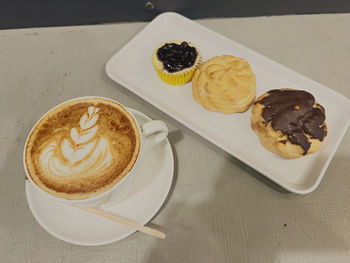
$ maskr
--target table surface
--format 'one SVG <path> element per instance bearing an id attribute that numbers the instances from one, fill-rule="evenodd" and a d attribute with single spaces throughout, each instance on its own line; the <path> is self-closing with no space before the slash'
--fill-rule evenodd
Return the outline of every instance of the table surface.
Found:
<path id="1" fill-rule="evenodd" d="M 350 262 L 350 133 L 346 133 L 319 187 L 312 194 L 300 195 L 288 193 L 252 169 L 108 78 L 105 72 L 105 63 L 148 23 L 126 23 L 87 26 L 21 29 L 0 31 L 0 247 L 0 262 L 270 262 Z M 169 138 L 173 148 L 175 163 L 174 181 L 166 203 L 148 225 L 165 232 L 168 237 L 164 240 L 160 240 L 138 232 L 118 242 L 98 247 L 84 247 L 66 243 L 52 236 L 39 226 L 30 212 L 25 196 L 22 154 L 26 136 L 37 119 L 53 106 L 68 99 L 84 95 L 98 95 L 113 98 L 128 106 L 143 112 L 152 118 L 164 120 L 170 129 Z M 197 20 L 197 22 L 266 56 L 350 98 L 350 14 L 328 14 L 269 17 L 216 19 Z"/>

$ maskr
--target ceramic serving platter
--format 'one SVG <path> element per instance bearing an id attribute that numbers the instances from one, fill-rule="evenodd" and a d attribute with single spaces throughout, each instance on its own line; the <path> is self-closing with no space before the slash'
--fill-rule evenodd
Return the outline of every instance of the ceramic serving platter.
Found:
<path id="1" fill-rule="evenodd" d="M 311 192 L 318 186 L 350 123 L 350 101 L 342 95 L 247 48 L 176 13 L 164 13 L 157 17 L 150 23 L 107 62 L 106 69 L 108 76 L 142 98 L 155 106 L 208 140 L 253 168 L 289 191 L 300 194 L 305 194 Z M 286 160 L 266 150 L 260 143 L 257 137 L 250 127 L 251 109 L 244 113 L 229 115 L 207 111 L 192 98 L 191 83 L 181 86 L 171 86 L 164 83 L 159 79 L 151 63 L 151 55 L 153 51 L 160 43 L 173 40 L 184 40 L 194 43 L 200 51 L 204 62 L 214 56 L 226 54 L 244 58 L 248 61 L 256 75 L 256 91 L 257 97 L 269 90 L 273 89 L 288 88 L 305 90 L 313 94 L 318 102 L 325 107 L 328 129 L 328 135 L 321 149 L 316 153 L 298 159 Z"/>

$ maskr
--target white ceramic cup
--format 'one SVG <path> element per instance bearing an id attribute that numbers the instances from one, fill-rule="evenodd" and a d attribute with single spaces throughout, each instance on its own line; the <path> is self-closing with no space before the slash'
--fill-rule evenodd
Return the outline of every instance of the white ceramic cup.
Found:
<path id="1" fill-rule="evenodd" d="M 28 135 L 25 143 L 23 157 L 24 171 L 25 169 L 26 176 L 34 188 L 49 198 L 57 201 L 73 205 L 81 205 L 92 206 L 109 207 L 115 205 L 127 196 L 133 185 L 133 180 L 134 178 L 133 173 L 142 155 L 147 153 L 148 150 L 165 139 L 168 133 L 168 129 L 164 121 L 156 120 L 149 121 L 140 125 L 137 120 L 129 110 L 119 102 L 108 98 L 96 96 L 87 96 L 85 97 L 79 97 L 64 102 L 51 109 L 40 118 L 35 124 Z M 113 186 L 100 194 L 86 199 L 78 200 L 69 200 L 55 196 L 41 189 L 32 179 L 28 173 L 25 160 L 25 150 L 30 135 L 40 120 L 52 110 L 60 106 L 65 103 L 79 99 L 84 99 L 84 98 L 88 99 L 95 98 L 100 98 L 109 100 L 120 104 L 134 119 L 137 125 L 137 127 L 141 136 L 141 148 L 137 158 L 135 164 L 129 173 L 125 175 L 122 179 Z"/>

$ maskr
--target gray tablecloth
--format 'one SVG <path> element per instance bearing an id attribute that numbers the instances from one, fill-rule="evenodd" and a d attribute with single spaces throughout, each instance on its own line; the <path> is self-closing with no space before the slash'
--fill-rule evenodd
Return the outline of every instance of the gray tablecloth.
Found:
<path id="1" fill-rule="evenodd" d="M 147 23 L 127 23 L 90 26 L 5 30 L 0 33 L 0 262 L 214 262 L 350 262 L 350 133 L 346 134 L 333 159 L 319 187 L 312 194 L 298 195 L 288 193 L 233 157 L 218 148 L 107 77 L 104 63 L 144 27 Z M 48 234 L 35 220 L 29 209 L 25 196 L 22 152 L 26 136 L 37 119 L 53 106 L 68 99 L 83 95 L 98 95 L 114 98 L 128 106 L 140 110 L 153 118 L 165 121 L 170 129 L 169 139 L 173 147 L 175 162 L 174 182 L 168 198 L 162 209 L 148 225 L 166 232 L 168 238 L 160 240 L 138 232 L 119 242 L 97 247 L 83 247 L 64 242 Z M 350 98 L 350 14 L 332 14 L 271 17 L 198 20 L 198 22 L 311 78 Z"/>

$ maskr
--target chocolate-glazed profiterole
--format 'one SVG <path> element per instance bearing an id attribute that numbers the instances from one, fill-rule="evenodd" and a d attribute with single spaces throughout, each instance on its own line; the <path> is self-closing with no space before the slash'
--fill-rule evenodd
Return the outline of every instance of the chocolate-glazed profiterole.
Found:
<path id="1" fill-rule="evenodd" d="M 320 148 L 327 133 L 327 127 L 325 121 L 325 111 L 323 107 L 315 101 L 314 96 L 306 91 L 300 90 L 280 89 L 282 90 L 272 90 L 264 94 L 255 101 L 252 111 L 251 126 L 258 136 L 263 145 L 271 151 L 288 158 L 296 158 L 316 151 Z"/>

